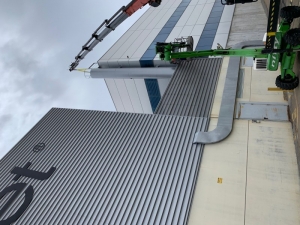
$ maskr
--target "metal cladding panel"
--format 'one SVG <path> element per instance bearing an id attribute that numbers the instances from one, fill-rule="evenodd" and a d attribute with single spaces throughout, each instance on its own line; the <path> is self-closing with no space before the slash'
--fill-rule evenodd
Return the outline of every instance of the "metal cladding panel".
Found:
<path id="1" fill-rule="evenodd" d="M 109 112 L 53 108 L 35 125 L 0 162 L 0 196 L 4 189 L 15 183 L 25 183 L 32 186 L 34 190 L 33 199 L 31 203 L 15 224 L 151 224 L 187 224 L 188 217 L 200 162 L 203 149 L 203 145 L 192 144 L 195 132 L 207 129 L 207 118 L 202 118 Z M 46 173 L 52 167 L 56 168 L 54 173 L 46 179 L 39 180 L 21 175 L 17 182 L 12 180 L 16 175 L 11 172 L 16 167 L 23 167 L 29 162 L 33 163 L 28 169 Z M 12 216 L 24 201 L 21 193 L 0 218 L 0 222 Z M 33 151 L 33 147 L 40 142 L 45 143 L 45 148 L 39 151 Z M 11 195 L 6 195 L 0 202 L 0 209 L 6 204 Z"/>
<path id="2" fill-rule="evenodd" d="M 121 97 L 115 82 L 114 79 L 105 79 L 106 84 L 109 91 L 111 97 L 114 103 L 114 105 L 117 111 L 124 112 L 125 110 Z"/>
<path id="3" fill-rule="evenodd" d="M 189 116 L 198 117 L 209 117 L 214 96 L 217 81 L 222 62 L 222 58 L 205 58 L 201 59 L 186 61 L 179 64 L 159 104 L 154 114 L 167 115 Z"/>

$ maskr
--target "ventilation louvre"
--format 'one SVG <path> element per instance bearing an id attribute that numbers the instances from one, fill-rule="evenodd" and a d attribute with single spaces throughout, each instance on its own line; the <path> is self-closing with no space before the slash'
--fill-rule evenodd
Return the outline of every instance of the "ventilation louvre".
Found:
<path id="1" fill-rule="evenodd" d="M 253 69 L 255 70 L 266 71 L 267 69 L 267 59 L 265 58 L 255 58 L 253 62 Z"/>

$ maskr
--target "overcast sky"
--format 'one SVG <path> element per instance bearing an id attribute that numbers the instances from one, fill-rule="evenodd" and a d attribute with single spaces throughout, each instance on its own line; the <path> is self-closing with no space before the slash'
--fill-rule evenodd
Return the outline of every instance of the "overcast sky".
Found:
<path id="1" fill-rule="evenodd" d="M 97 110 L 116 111 L 104 81 L 100 79 L 86 79 L 82 73 L 74 71 L 70 73 L 68 69 L 75 56 L 94 31 L 105 19 L 109 19 L 121 6 L 128 4 L 131 0 L 114 0 L 110 1 L 100 0 L 87 0 L 83 1 L 75 0 L 22 0 L 1 0 L 0 5 L 0 72 L 1 76 L 0 89 L 1 100 L 0 105 L 0 160 L 47 112 L 53 107 Z M 81 62 L 78 68 L 88 67 L 99 59 L 109 48 L 141 15 L 149 7 L 147 6 L 133 15 L 122 24 L 101 43 Z"/>

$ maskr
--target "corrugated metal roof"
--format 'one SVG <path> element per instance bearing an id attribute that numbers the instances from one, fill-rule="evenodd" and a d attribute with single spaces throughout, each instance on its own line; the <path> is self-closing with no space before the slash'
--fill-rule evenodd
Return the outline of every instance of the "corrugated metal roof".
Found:
<path id="1" fill-rule="evenodd" d="M 186 61 L 179 64 L 156 110 L 154 114 L 167 115 L 191 116 L 196 117 L 209 117 L 211 109 L 218 77 L 222 61 L 222 58 L 204 58 L 202 59 Z"/>
<path id="2" fill-rule="evenodd" d="M 201 118 L 108 112 L 66 109 L 52 109 L 42 119 L 0 162 L 0 191 L 11 184 L 23 182 L 32 185 L 34 189 L 34 196 L 31 203 L 23 215 L 17 220 L 16 224 L 171 224 L 186 224 L 187 222 L 203 148 L 203 145 L 192 144 L 195 132 L 200 130 L 204 131 L 207 127 L 207 118 Z M 46 173 L 52 166 L 57 168 L 50 178 L 42 181 L 22 176 L 17 181 L 13 181 L 15 174 L 10 173 L 14 167 L 22 167 L 28 162 L 32 162 L 30 169 Z M 3 215 L 0 220 L 8 218 L 15 212 L 24 200 L 20 196 Z M 33 151 L 33 147 L 39 143 L 45 143 L 45 148 L 37 152 Z M 5 204 L 4 198 L 1 205 Z"/>

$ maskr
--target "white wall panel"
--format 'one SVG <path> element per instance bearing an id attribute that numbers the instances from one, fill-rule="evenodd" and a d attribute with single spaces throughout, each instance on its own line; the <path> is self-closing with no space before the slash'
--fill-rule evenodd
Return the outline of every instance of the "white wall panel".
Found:
<path id="1" fill-rule="evenodd" d="M 173 1 L 173 3 L 172 7 L 176 7 L 177 9 L 177 6 L 183 1 L 181 0 L 172 0 L 174 1 L 171 0 L 172 3 Z"/>
<path id="2" fill-rule="evenodd" d="M 176 0 L 178 1 L 172 1 L 167 4 L 160 12 L 156 14 L 154 19 L 153 20 L 150 24 L 148 24 L 147 28 L 144 29 L 148 29 L 159 28 L 161 29 L 166 23 L 172 15 L 177 8 L 178 6 L 181 2 L 181 0 Z"/>
<path id="3" fill-rule="evenodd" d="M 134 79 L 134 81 L 136 85 L 137 90 L 143 110 L 144 113 L 153 114 L 148 95 L 147 90 L 146 88 L 144 79 Z"/>
<path id="4" fill-rule="evenodd" d="M 156 16 L 159 12 L 160 11 L 164 9 L 169 9 L 177 1 L 167 0 L 163 0 L 160 6 L 156 8 L 152 7 L 149 7 L 149 8 L 135 23 L 129 30 L 134 30 L 145 29 L 144 24 L 145 21 L 149 21 L 151 17 L 152 18 Z"/>
<path id="5" fill-rule="evenodd" d="M 217 30 L 217 33 L 221 34 L 222 33 L 228 33 L 230 32 L 231 22 L 222 22 L 221 24 L 220 22 Z"/>
<path id="6" fill-rule="evenodd" d="M 105 79 L 108 88 L 112 98 L 117 111 L 122 112 L 129 112 L 144 113 L 153 114 L 144 80 L 142 79 Z M 166 85 L 166 81 L 162 81 L 161 84 L 162 91 L 164 90 Z M 164 80 L 169 80 L 167 79 L 161 79 Z"/>
<path id="7" fill-rule="evenodd" d="M 120 58 L 125 58 L 126 60 L 127 56 L 128 56 L 130 59 L 140 46 L 145 46 L 144 40 L 146 40 L 151 32 L 151 30 L 143 30 L 139 35 L 139 36 L 134 39 L 132 43 L 134 44 L 130 46 L 123 55 L 119 55 Z M 139 32 L 138 30 L 137 32 Z"/>
<path id="8" fill-rule="evenodd" d="M 188 5 L 193 6 L 198 4 L 198 0 L 191 0 L 190 4 Z"/>
<path id="9" fill-rule="evenodd" d="M 134 112 L 134 110 L 132 104 L 127 88 L 123 79 L 114 79 L 118 90 L 120 94 L 121 99 L 123 103 L 125 111 L 128 112 Z"/>
<path id="10" fill-rule="evenodd" d="M 129 29 L 129 30 L 133 31 L 138 29 L 141 25 L 142 24 L 149 18 L 152 13 L 153 15 L 153 10 L 155 10 L 151 7 L 135 22 Z"/>
<path id="11" fill-rule="evenodd" d="M 161 4 L 158 8 L 170 8 L 172 5 L 174 1 L 172 0 L 163 0 Z"/>
<path id="12" fill-rule="evenodd" d="M 141 103 L 136 87 L 135 83 L 133 79 L 124 79 L 125 84 L 129 95 L 130 97 L 131 102 L 135 113 L 143 113 L 143 109 Z"/>
<path id="13" fill-rule="evenodd" d="M 164 15 L 170 10 L 168 9 L 163 9 L 159 11 L 150 23 L 148 23 L 147 27 L 144 27 L 144 29 L 151 29 L 155 28 L 158 23 L 163 19 L 164 24 L 165 24 L 167 20 L 162 18 L 165 16 Z"/>
<path id="14" fill-rule="evenodd" d="M 188 6 L 181 17 L 180 18 L 176 25 L 174 26 L 185 26 L 186 24 L 186 23 L 190 17 L 194 9 L 194 6 Z"/>
<path id="15" fill-rule="evenodd" d="M 206 4 L 207 2 L 207 0 L 198 0 L 198 4 Z"/>
<path id="16" fill-rule="evenodd" d="M 219 43 L 222 47 L 226 48 L 226 46 L 229 34 L 227 33 L 228 34 L 224 33 L 226 34 L 216 34 L 215 38 L 214 39 L 213 46 L 212 44 L 212 49 L 216 49 L 217 47 L 217 43 Z"/>
<path id="17" fill-rule="evenodd" d="M 206 23 L 211 11 L 214 4 L 215 3 L 208 3 L 207 5 L 206 3 L 196 23 L 197 24 L 206 24 Z"/>
<path id="18" fill-rule="evenodd" d="M 194 9 L 192 13 L 186 23 L 186 25 L 195 25 L 204 8 L 205 4 L 201 4 L 201 5 L 192 6 L 194 7 Z"/>
<path id="19" fill-rule="evenodd" d="M 101 61 L 109 59 L 118 51 L 127 40 L 128 39 L 130 38 L 133 33 L 133 31 L 127 31 L 111 48 L 103 55 L 99 61 Z"/>
<path id="20" fill-rule="evenodd" d="M 138 26 L 137 30 L 149 29 L 149 27 L 153 27 L 154 24 L 156 28 L 157 27 L 162 27 L 161 24 L 163 24 L 164 25 L 172 14 L 174 12 L 181 1 L 162 1 L 163 3 L 158 7 L 153 10 L 152 11 L 148 16 L 147 14 L 147 20 L 146 20 Z M 164 12 L 167 13 L 168 13 L 169 17 L 167 18 L 161 16 L 165 15 Z M 156 21 L 157 17 L 161 19 L 160 20 L 156 22 L 153 23 L 153 21 Z"/>
<path id="21" fill-rule="evenodd" d="M 180 33 L 179 37 L 185 37 L 190 35 L 194 27 L 195 26 L 184 26 Z"/>
<path id="22" fill-rule="evenodd" d="M 147 28 L 157 16 L 162 9 L 156 11 L 153 11 L 152 15 L 151 13 L 145 22 L 144 20 L 144 23 L 140 24 L 140 26 L 136 29 L 138 30 L 142 30 L 147 29 Z"/>
<path id="23" fill-rule="evenodd" d="M 123 43 L 122 47 L 120 47 L 116 53 L 112 55 L 113 56 L 109 59 L 116 59 L 120 58 L 120 56 L 124 55 L 128 50 L 131 46 L 141 34 L 142 32 L 142 30 L 136 30 L 138 31 L 134 31 L 130 37 L 131 38 L 129 38 Z"/>
<path id="24" fill-rule="evenodd" d="M 176 9 L 175 7 L 168 9 L 161 19 L 159 21 L 155 26 L 155 28 L 161 28 L 159 29 L 163 28 L 163 27 L 172 15 Z"/>
<path id="25" fill-rule="evenodd" d="M 157 79 L 158 81 L 159 88 L 161 96 L 163 96 L 164 93 L 171 79 Z"/>
<path id="26" fill-rule="evenodd" d="M 225 6 L 224 8 L 220 22 L 231 22 L 232 20 L 235 7 L 235 5 L 230 5 L 232 6 Z"/>
<path id="27" fill-rule="evenodd" d="M 142 23 L 143 24 L 147 19 L 148 21 L 148 19 L 152 13 L 152 10 L 151 12 L 149 8 L 131 27 L 127 30 L 133 31 L 138 30 Z"/>
<path id="28" fill-rule="evenodd" d="M 194 42 L 193 50 L 195 51 L 198 41 L 199 43 L 200 35 L 192 35 Z"/>
<path id="29" fill-rule="evenodd" d="M 174 1 L 171 0 L 172 4 L 173 3 L 171 7 L 176 7 L 177 9 L 178 5 L 183 1 L 181 0 L 172 0 Z"/>
<path id="30" fill-rule="evenodd" d="M 125 112 L 125 109 L 123 103 L 121 99 L 120 94 L 115 83 L 114 79 L 105 79 L 106 84 L 109 91 L 112 99 L 114 103 L 116 110 L 120 112 Z"/>
<path id="31" fill-rule="evenodd" d="M 176 7 L 177 9 L 177 7 L 181 2 L 183 0 L 169 0 L 163 1 L 165 0 L 161 1 L 163 2 L 163 8 L 172 8 Z"/>
<path id="32" fill-rule="evenodd" d="M 148 35 L 147 37 L 146 37 L 142 40 L 143 42 L 136 50 L 132 56 L 132 58 L 136 58 L 140 59 L 145 52 L 153 41 L 157 35 L 160 31 L 160 29 L 153 29 Z"/>
<path id="33" fill-rule="evenodd" d="M 178 38 L 183 28 L 183 26 L 179 27 L 178 25 L 178 27 L 174 27 L 174 28 L 171 32 L 167 39 L 166 38 L 166 42 L 170 42 L 174 41 L 175 38 Z"/>
<path id="34" fill-rule="evenodd" d="M 234 7 L 229 7 L 225 6 L 224 10 L 221 17 L 221 21 L 227 21 L 225 22 L 220 22 L 214 40 L 213 44 L 212 49 L 216 49 L 217 47 L 217 43 L 218 43 L 225 48 L 227 47 L 227 43 L 230 31 L 231 25 L 232 20 L 234 11 Z"/>
<path id="35" fill-rule="evenodd" d="M 203 24 L 199 25 L 198 24 L 194 26 L 192 32 L 191 30 L 191 34 L 194 38 L 194 35 L 199 35 L 200 37 L 202 33 L 205 25 L 204 24 L 202 25 Z M 196 43 L 194 39 L 194 44 L 198 43 L 197 42 Z"/>

